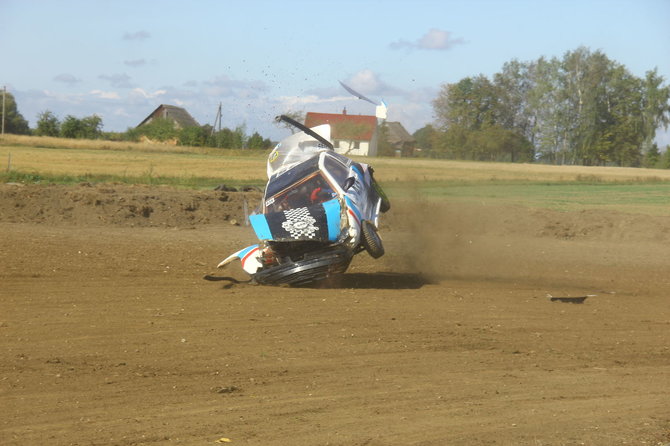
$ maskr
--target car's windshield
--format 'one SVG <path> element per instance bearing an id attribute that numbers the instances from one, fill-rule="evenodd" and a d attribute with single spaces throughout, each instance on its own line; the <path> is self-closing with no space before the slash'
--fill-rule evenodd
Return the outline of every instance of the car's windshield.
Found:
<path id="1" fill-rule="evenodd" d="M 301 179 L 285 189 L 265 200 L 265 213 L 277 212 L 309 206 L 324 202 L 333 198 L 336 194 L 329 183 L 319 170 Z"/>
<path id="2" fill-rule="evenodd" d="M 319 156 L 314 156 L 298 164 L 290 169 L 275 175 L 271 176 L 267 186 L 265 195 L 267 199 L 275 195 L 279 192 L 287 188 L 291 185 L 309 176 L 318 171 Z"/>

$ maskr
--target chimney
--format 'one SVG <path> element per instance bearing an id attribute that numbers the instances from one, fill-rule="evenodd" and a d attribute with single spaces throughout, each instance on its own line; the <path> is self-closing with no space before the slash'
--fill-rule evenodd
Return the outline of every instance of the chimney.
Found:
<path id="1" fill-rule="evenodd" d="M 343 115 L 347 115 L 346 105 L 343 109 L 342 113 Z"/>

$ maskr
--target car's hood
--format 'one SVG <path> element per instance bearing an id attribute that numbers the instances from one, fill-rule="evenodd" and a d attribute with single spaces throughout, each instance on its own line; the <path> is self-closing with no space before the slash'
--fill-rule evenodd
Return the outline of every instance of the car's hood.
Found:
<path id="1" fill-rule="evenodd" d="M 250 222 L 259 240 L 286 241 L 310 241 L 335 242 L 339 238 L 341 230 L 341 205 L 339 199 L 335 198 L 320 204 L 277 212 L 265 214 L 258 214 L 250 216 Z"/>

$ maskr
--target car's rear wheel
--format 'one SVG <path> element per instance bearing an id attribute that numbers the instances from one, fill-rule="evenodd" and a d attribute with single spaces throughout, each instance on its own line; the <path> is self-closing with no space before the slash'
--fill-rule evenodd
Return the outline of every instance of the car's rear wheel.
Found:
<path id="1" fill-rule="evenodd" d="M 389 200 L 385 193 L 381 187 L 376 181 L 373 177 L 372 184 L 372 185 L 375 190 L 379 196 L 381 200 L 380 208 L 380 212 L 384 213 L 390 210 L 391 205 Z"/>
<path id="2" fill-rule="evenodd" d="M 369 220 L 364 220 L 362 223 L 362 234 L 361 241 L 366 251 L 375 259 L 383 256 L 385 252 L 382 241 L 377 231 L 377 228 Z"/>

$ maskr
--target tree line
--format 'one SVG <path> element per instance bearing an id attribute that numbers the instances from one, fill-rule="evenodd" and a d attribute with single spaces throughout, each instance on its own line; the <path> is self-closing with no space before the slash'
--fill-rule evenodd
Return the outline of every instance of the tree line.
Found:
<path id="1" fill-rule="evenodd" d="M 211 125 L 198 126 L 179 128 L 173 121 L 163 118 L 156 119 L 140 127 L 130 128 L 125 132 L 103 132 L 103 119 L 96 114 L 80 118 L 70 115 L 61 120 L 53 112 L 46 110 L 38 114 L 35 128 L 31 129 L 27 121 L 19 112 L 13 95 L 6 93 L 5 102 L 5 133 L 83 139 L 101 139 L 119 141 L 137 141 L 148 140 L 158 142 L 167 142 L 180 145 L 202 147 L 212 147 L 232 149 L 269 149 L 275 145 L 271 140 L 263 137 L 257 132 L 247 136 L 245 126 L 241 125 L 234 129 L 224 128 L 214 130 Z M 0 109 L 0 119 L 3 113 Z"/>
<path id="2" fill-rule="evenodd" d="M 235 129 L 223 128 L 216 130 L 210 125 L 192 126 L 181 128 L 175 126 L 174 122 L 165 118 L 154 119 L 147 124 L 128 130 L 124 135 L 128 140 L 139 141 L 145 139 L 163 142 L 173 142 L 179 145 L 202 147 L 211 147 L 233 149 L 267 149 L 273 147 L 274 143 L 270 139 L 264 138 L 257 132 L 247 136 L 245 125 L 239 125 Z"/>
<path id="3" fill-rule="evenodd" d="M 541 58 L 529 62 L 511 61 L 504 64 L 501 71 L 489 78 L 483 75 L 466 77 L 455 83 L 445 83 L 432 103 L 437 122 L 418 130 L 414 135 L 418 146 L 426 156 L 454 159 L 565 164 L 661 167 L 670 168 L 670 146 L 662 153 L 654 142 L 656 131 L 670 125 L 670 89 L 655 69 L 647 72 L 643 78 L 634 76 L 621 64 L 608 58 L 603 52 L 581 47 L 564 54 L 562 58 Z M 102 132 L 102 119 L 96 115 L 80 118 L 69 115 L 61 121 L 49 110 L 39 113 L 36 129 L 32 130 L 18 111 L 13 96 L 6 93 L 5 132 L 10 133 L 97 139 L 169 141 L 180 145 L 238 148 L 267 149 L 274 144 L 257 133 L 247 135 L 244 126 L 215 130 L 210 126 L 178 128 L 170 120 L 156 119 L 146 125 L 120 133 Z M 382 125 L 380 141 L 381 149 L 385 147 Z"/>
<path id="4" fill-rule="evenodd" d="M 459 159 L 522 162 L 537 161 L 556 164 L 640 166 L 654 167 L 661 159 L 659 148 L 654 144 L 655 130 L 667 127 L 670 122 L 670 89 L 655 69 L 647 72 L 644 78 L 635 77 L 623 65 L 611 60 L 603 52 L 582 47 L 566 53 L 562 58 L 540 58 L 532 62 L 509 61 L 490 79 L 483 75 L 467 77 L 455 83 L 443 84 L 433 104 L 437 127 L 428 126 L 416 132 L 415 138 L 432 156 Z"/>

